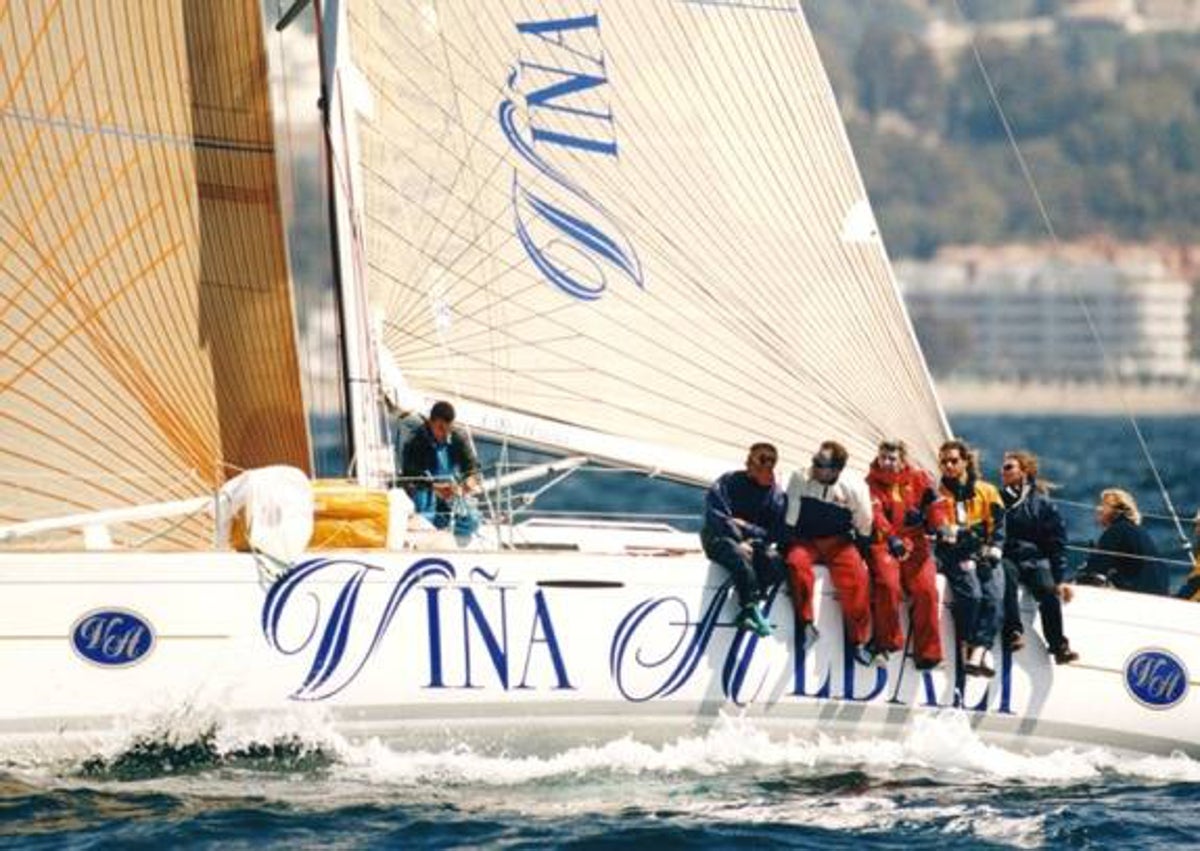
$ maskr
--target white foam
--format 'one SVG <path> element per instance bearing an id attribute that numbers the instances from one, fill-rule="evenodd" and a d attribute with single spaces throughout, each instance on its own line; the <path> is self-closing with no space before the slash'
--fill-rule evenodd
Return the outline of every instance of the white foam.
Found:
<path id="1" fill-rule="evenodd" d="M 343 741 L 337 749 L 346 776 L 377 784 L 413 786 L 430 781 L 448 785 L 503 786 L 593 775 L 623 776 L 676 775 L 716 776 L 736 770 L 781 769 L 804 772 L 852 768 L 882 776 L 903 768 L 944 781 L 970 784 L 1009 781 L 1038 784 L 1079 783 L 1112 775 L 1159 781 L 1200 782 L 1200 763 L 1180 754 L 1170 757 L 1125 757 L 1100 748 L 1066 749 L 1039 755 L 1013 752 L 981 741 L 964 712 L 949 712 L 918 719 L 904 739 L 844 739 L 823 735 L 776 738 L 743 718 L 725 716 L 705 735 L 686 736 L 656 747 L 627 736 L 596 746 L 574 747 L 549 756 L 498 756 L 479 753 L 464 745 L 440 751 L 396 751 L 375 740 L 356 746 Z"/>

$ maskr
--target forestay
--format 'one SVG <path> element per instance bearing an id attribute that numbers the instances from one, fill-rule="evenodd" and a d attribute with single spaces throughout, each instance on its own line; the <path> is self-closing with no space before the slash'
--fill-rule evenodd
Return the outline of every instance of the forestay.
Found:
<path id="1" fill-rule="evenodd" d="M 337 60 L 344 79 L 363 80 L 355 134 L 361 155 L 354 172 L 364 271 L 372 305 L 383 315 L 385 344 L 414 388 L 736 463 L 754 438 L 778 441 L 787 463 L 801 465 L 822 438 L 842 438 L 861 469 L 881 436 L 903 436 L 925 462 L 948 430 L 902 304 L 831 90 L 803 14 L 793 3 L 660 0 L 391 2 L 346 0 L 350 52 Z M 698 469 L 666 470 L 697 478 Z"/>

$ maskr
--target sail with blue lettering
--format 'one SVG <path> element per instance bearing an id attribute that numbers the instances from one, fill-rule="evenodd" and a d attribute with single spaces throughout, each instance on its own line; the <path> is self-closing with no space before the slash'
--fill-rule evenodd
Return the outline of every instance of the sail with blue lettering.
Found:
<path id="1" fill-rule="evenodd" d="M 341 91 L 353 91 L 341 116 L 355 154 L 343 176 L 353 210 L 362 279 L 388 351 L 413 389 L 685 452 L 696 458 L 738 461 L 750 440 L 769 438 L 798 466 L 824 438 L 842 438 L 861 467 L 881 436 L 904 436 L 926 461 L 948 430 L 893 278 L 817 48 L 798 4 L 781 0 L 563 0 L 559 2 L 391 2 L 344 0 L 346 30 L 337 64 Z M 670 469 L 664 471 L 702 479 L 699 469 Z"/>

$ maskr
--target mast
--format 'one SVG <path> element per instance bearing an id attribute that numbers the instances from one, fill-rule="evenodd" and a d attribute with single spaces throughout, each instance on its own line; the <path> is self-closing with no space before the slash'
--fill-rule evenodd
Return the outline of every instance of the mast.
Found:
<path id="1" fill-rule="evenodd" d="M 335 289 L 344 372 L 344 390 L 349 429 L 349 451 L 355 479 L 365 487 L 385 484 L 394 471 L 379 387 L 379 374 L 367 302 L 358 206 L 356 200 L 362 196 L 357 160 L 358 141 L 353 118 L 355 111 L 370 108 L 370 92 L 362 85 L 349 62 L 344 4 L 338 0 L 314 1 L 321 83 L 321 99 L 328 183 L 331 242 L 334 253 Z M 284 25 L 295 15 L 295 6 L 280 22 Z"/>

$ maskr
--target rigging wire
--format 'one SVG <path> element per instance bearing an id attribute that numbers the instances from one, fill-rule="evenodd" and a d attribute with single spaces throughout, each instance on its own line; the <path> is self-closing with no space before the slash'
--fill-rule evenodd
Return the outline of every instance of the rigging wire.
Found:
<path id="1" fill-rule="evenodd" d="M 1091 311 L 1081 294 L 1078 285 L 1073 282 L 1072 291 L 1101 357 L 1104 372 L 1116 386 L 1121 404 L 1172 520 L 1183 549 L 1191 557 L 1193 553 L 1191 543 L 1183 528 L 1180 518 L 1154 459 L 1136 416 L 1132 409 L 1122 383 L 1112 363 Z M 967 25 L 971 52 L 984 83 L 991 103 L 995 110 L 1027 186 L 1032 196 L 1043 224 L 1056 251 L 1062 250 L 1061 242 L 1007 114 L 1002 105 L 979 48 L 971 22 L 963 10 L 961 0 L 951 0 L 959 16 Z"/>

